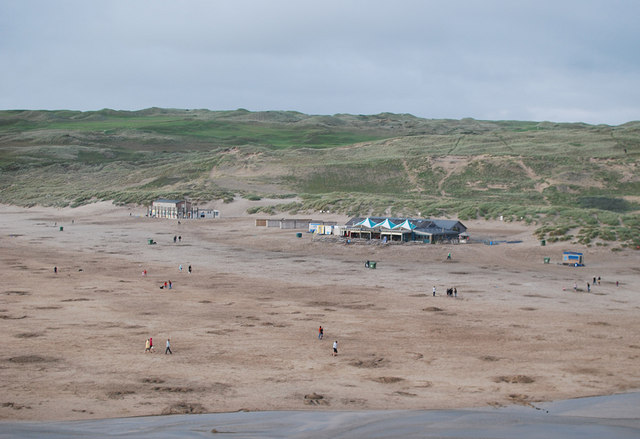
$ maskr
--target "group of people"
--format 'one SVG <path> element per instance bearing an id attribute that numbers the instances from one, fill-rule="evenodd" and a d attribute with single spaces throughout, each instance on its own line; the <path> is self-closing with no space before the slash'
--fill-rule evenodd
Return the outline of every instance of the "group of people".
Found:
<path id="1" fill-rule="evenodd" d="M 172 289 L 172 281 L 170 280 L 166 281 L 162 284 L 160 285 L 160 289 Z"/>
<path id="2" fill-rule="evenodd" d="M 181 236 L 174 236 L 173 238 L 173 242 L 176 243 L 177 241 L 181 242 L 181 238 L 182 240 Z"/>
<path id="3" fill-rule="evenodd" d="M 188 273 L 191 274 L 192 272 L 192 267 L 190 264 L 188 267 Z M 183 271 L 183 267 L 181 263 L 178 268 L 179 270 L 179 272 L 182 272 Z"/>
<path id="4" fill-rule="evenodd" d="M 447 288 L 446 292 L 447 294 L 447 296 L 453 297 L 457 297 L 457 288 L 455 287 L 451 287 L 453 288 Z M 433 297 L 437 296 L 436 295 L 436 286 L 433 286 L 432 293 Z"/>
<path id="5" fill-rule="evenodd" d="M 596 286 L 600 286 L 601 284 L 601 278 L 599 275 L 596 279 L 595 275 L 592 279 L 592 283 L 588 282 L 586 284 L 587 292 L 591 292 L 591 287 Z M 578 287 L 577 282 L 574 282 L 574 286 L 573 287 L 574 291 L 578 291 Z M 620 286 L 619 285 L 619 281 L 615 281 L 616 287 Z"/>
<path id="6" fill-rule="evenodd" d="M 155 351 L 152 338 L 148 338 L 145 343 L 145 353 L 147 352 L 151 353 L 155 352 Z M 168 354 L 172 354 L 170 342 L 170 338 L 167 338 L 165 351 L 165 355 Z"/>
<path id="7" fill-rule="evenodd" d="M 333 343 L 333 349 L 332 356 L 337 356 L 338 354 L 338 342 L 336 339 Z M 323 339 L 324 334 L 324 330 L 322 326 L 320 326 L 318 332 L 318 339 L 321 340 Z"/>

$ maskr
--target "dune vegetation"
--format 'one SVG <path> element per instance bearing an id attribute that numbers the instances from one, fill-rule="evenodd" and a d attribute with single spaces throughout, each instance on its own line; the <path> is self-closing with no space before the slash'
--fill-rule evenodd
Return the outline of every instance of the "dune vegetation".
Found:
<path id="1" fill-rule="evenodd" d="M 291 198 L 290 202 L 253 208 L 248 213 L 299 213 L 326 211 L 356 215 L 379 215 L 499 219 L 537 224 L 537 237 L 553 241 L 562 240 L 589 245 L 611 245 L 613 249 L 640 246 L 640 121 L 617 126 L 540 122 L 421 119 L 408 114 L 347 115 L 309 115 L 288 111 L 251 112 L 243 109 L 232 111 L 182 110 L 153 108 L 140 111 L 0 111 L 0 203 L 28 206 L 76 206 L 101 200 L 111 200 L 118 204 L 148 205 L 154 198 L 190 198 L 195 201 L 230 200 L 239 195 L 251 200 L 266 198 Z"/>

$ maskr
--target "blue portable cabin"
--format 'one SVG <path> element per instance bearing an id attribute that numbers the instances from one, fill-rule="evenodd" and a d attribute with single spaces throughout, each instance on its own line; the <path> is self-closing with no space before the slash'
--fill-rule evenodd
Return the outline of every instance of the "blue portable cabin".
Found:
<path id="1" fill-rule="evenodd" d="M 580 266 L 584 265 L 583 256 L 583 254 L 581 253 L 569 251 L 565 251 L 564 253 L 563 251 L 563 256 L 562 263 L 565 265 L 573 265 Z"/>

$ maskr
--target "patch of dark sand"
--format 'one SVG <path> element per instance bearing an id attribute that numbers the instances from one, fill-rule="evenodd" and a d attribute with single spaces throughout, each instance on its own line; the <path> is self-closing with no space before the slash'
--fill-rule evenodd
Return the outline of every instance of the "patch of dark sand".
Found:
<path id="1" fill-rule="evenodd" d="M 281 323 L 265 322 L 264 323 L 263 321 L 262 326 L 276 327 L 279 328 L 283 328 L 289 326 L 289 325 Z"/>
<path id="2" fill-rule="evenodd" d="M 34 338 L 39 337 L 44 335 L 43 333 L 39 332 L 25 332 L 27 333 L 23 333 L 15 334 L 14 337 L 17 338 Z"/>
<path id="3" fill-rule="evenodd" d="M 149 383 L 154 384 L 161 384 L 165 382 L 163 379 L 159 378 L 156 378 L 151 377 L 147 378 L 143 378 L 141 381 L 142 383 L 149 384 Z"/>
<path id="4" fill-rule="evenodd" d="M 389 364 L 389 360 L 381 357 L 379 358 L 375 358 L 367 360 L 358 360 L 348 363 L 352 366 L 360 368 L 373 368 L 384 367 Z"/>
<path id="5" fill-rule="evenodd" d="M 368 303 L 370 304 L 346 304 L 342 305 L 343 308 L 348 309 L 358 310 L 371 309 L 375 308 L 375 306 L 376 305 Z"/>
<path id="6" fill-rule="evenodd" d="M 395 395 L 407 397 L 417 397 L 418 395 L 413 393 L 402 391 L 398 391 L 394 392 Z"/>
<path id="7" fill-rule="evenodd" d="M 304 404 L 307 405 L 329 405 L 329 400 L 325 399 L 324 395 L 321 395 L 314 392 L 315 393 L 308 394 L 304 396 Z"/>
<path id="8" fill-rule="evenodd" d="M 127 390 L 118 390 L 107 392 L 107 397 L 110 399 L 124 399 L 125 396 L 135 394 L 135 392 L 131 390 L 125 389 Z"/>
<path id="9" fill-rule="evenodd" d="M 529 401 L 530 397 L 528 395 L 524 394 L 509 394 L 508 396 L 513 403 L 523 405 L 529 406 L 535 408 Z"/>
<path id="10" fill-rule="evenodd" d="M 432 306 L 433 307 L 429 307 L 422 309 L 423 311 L 434 312 L 441 312 L 444 310 L 438 307 Z"/>
<path id="11" fill-rule="evenodd" d="M 323 301 L 312 301 L 314 302 L 310 302 L 306 305 L 313 307 L 336 307 L 340 305 L 338 303 Z"/>
<path id="12" fill-rule="evenodd" d="M 77 302 L 88 301 L 92 301 L 92 299 L 86 298 L 73 298 L 71 299 L 65 299 L 60 301 L 63 302 Z"/>
<path id="13" fill-rule="evenodd" d="M 5 295 L 16 295 L 21 296 L 30 295 L 31 293 L 32 292 L 17 290 L 9 290 L 4 292 Z"/>
<path id="14" fill-rule="evenodd" d="M 10 362 L 20 364 L 42 363 L 49 362 L 54 362 L 59 361 L 54 358 L 44 357 L 37 355 L 24 355 L 22 356 L 12 357 L 7 360 Z"/>
<path id="15" fill-rule="evenodd" d="M 348 405 L 365 406 L 367 402 L 367 400 L 366 399 L 358 398 L 343 398 L 339 401 L 344 405 Z"/>
<path id="16" fill-rule="evenodd" d="M 152 388 L 152 390 L 161 392 L 180 393 L 188 393 L 196 391 L 193 388 L 183 387 L 176 386 L 178 387 L 164 386 L 157 386 Z"/>
<path id="17" fill-rule="evenodd" d="M 385 384 L 390 384 L 399 382 L 404 381 L 404 378 L 398 377 L 392 377 L 384 376 L 382 377 L 372 378 L 373 381 Z"/>
<path id="18" fill-rule="evenodd" d="M 11 408 L 15 410 L 27 409 L 31 409 L 31 407 L 26 405 L 19 404 L 12 402 L 6 402 L 1 404 L 0 405 L 2 407 Z"/>
<path id="19" fill-rule="evenodd" d="M 208 330 L 207 329 L 206 334 L 221 335 L 227 335 L 232 332 L 236 332 L 235 331 L 234 329 L 222 329 L 218 330 Z"/>
<path id="20" fill-rule="evenodd" d="M 534 379 L 525 375 L 514 375 L 510 376 L 499 376 L 494 378 L 493 381 L 497 383 L 521 384 L 527 384 L 535 382 Z"/>
<path id="21" fill-rule="evenodd" d="M 5 320 L 19 320 L 27 318 L 27 315 L 17 316 L 19 317 L 7 315 L 0 315 L 0 319 Z"/>
<path id="22" fill-rule="evenodd" d="M 162 410 L 161 415 L 185 414 L 200 414 L 207 413 L 206 409 L 203 405 L 198 403 L 179 402 L 169 406 Z"/>

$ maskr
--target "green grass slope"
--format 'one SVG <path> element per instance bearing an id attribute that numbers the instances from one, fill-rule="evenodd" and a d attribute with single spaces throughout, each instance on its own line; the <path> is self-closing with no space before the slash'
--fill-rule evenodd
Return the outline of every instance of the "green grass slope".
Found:
<path id="1" fill-rule="evenodd" d="M 98 200 L 112 200 L 117 203 L 147 204 L 157 197 L 189 197 L 197 201 L 220 199 L 230 200 L 238 193 L 250 199 L 297 196 L 301 201 L 261 208 L 270 214 L 278 209 L 293 212 L 328 210 L 356 215 L 456 216 L 461 219 L 498 217 L 538 224 L 538 237 L 550 240 L 567 240 L 582 244 L 640 246 L 640 169 L 640 121 L 617 126 L 536 122 L 420 119 L 408 114 L 348 115 L 312 115 L 283 111 L 251 112 L 243 109 L 232 111 L 184 110 L 152 108 L 140 111 L 0 111 L 0 202 L 26 206 L 37 205 L 74 206 Z"/>

